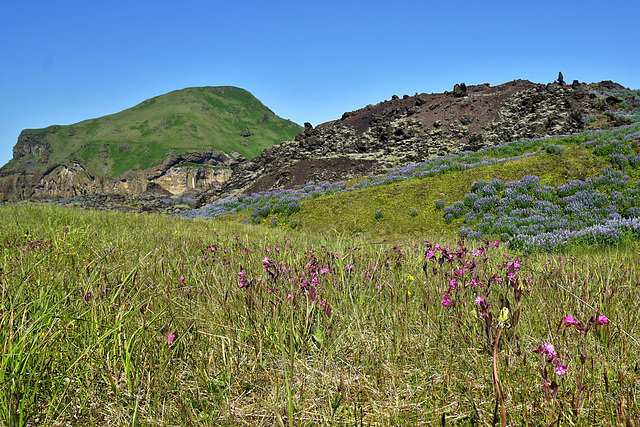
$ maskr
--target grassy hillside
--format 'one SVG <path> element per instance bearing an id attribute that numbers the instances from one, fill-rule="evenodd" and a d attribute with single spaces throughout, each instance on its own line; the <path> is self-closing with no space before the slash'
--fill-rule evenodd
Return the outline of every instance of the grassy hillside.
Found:
<path id="1" fill-rule="evenodd" d="M 8 166 L 16 166 L 30 161 L 42 169 L 53 163 L 62 162 L 70 158 L 79 159 L 94 173 L 101 177 L 113 177 L 132 169 L 142 170 L 161 163 L 168 154 L 189 151 L 203 151 L 210 148 L 228 153 L 237 152 L 248 158 L 253 158 L 265 149 L 291 138 L 300 132 L 301 127 L 293 122 L 279 118 L 246 90 L 233 87 L 194 87 L 175 91 L 149 99 L 131 108 L 118 113 L 66 126 L 53 126 L 43 129 L 26 130 L 25 133 L 46 134 L 42 140 L 52 146 L 46 158 L 34 159 L 29 156 L 10 162 Z"/>
<path id="2" fill-rule="evenodd" d="M 566 256 L 532 255 L 521 257 L 500 245 L 456 241 L 455 236 L 429 232 L 403 244 L 379 244 L 326 230 L 321 234 L 244 224 L 81 210 L 42 205 L 0 206 L 0 343 L 0 425 L 165 425 L 178 426 L 395 425 L 495 425 L 503 407 L 508 425 L 637 425 L 640 421 L 638 354 L 640 343 L 638 244 Z M 493 378 L 500 380 L 500 395 Z"/>
<path id="3" fill-rule="evenodd" d="M 308 183 L 290 190 L 279 190 L 224 199 L 195 211 L 185 212 L 186 217 L 220 217 L 227 220 L 269 225 L 273 227 L 302 228 L 310 232 L 325 232 L 331 230 L 356 236 L 395 241 L 418 237 L 427 232 L 466 233 L 471 237 L 496 239 L 523 250 L 559 250 L 582 245 L 616 244 L 640 237 L 640 124 L 634 124 L 600 131 L 588 131 L 581 134 L 532 140 L 520 140 L 475 152 L 456 154 L 398 168 L 384 175 L 349 183 Z"/>

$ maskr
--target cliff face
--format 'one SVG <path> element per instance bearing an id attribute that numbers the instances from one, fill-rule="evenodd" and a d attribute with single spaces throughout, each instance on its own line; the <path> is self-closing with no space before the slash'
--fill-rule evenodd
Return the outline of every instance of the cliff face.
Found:
<path id="1" fill-rule="evenodd" d="M 220 191 L 211 191 L 202 204 L 227 194 L 259 192 L 277 188 L 290 188 L 310 181 L 337 180 L 383 172 L 389 168 L 461 151 L 471 151 L 523 138 L 536 138 L 585 130 L 584 116 L 604 116 L 603 126 L 620 125 L 604 112 L 615 108 L 616 100 L 598 98 L 587 85 L 576 81 L 569 85 L 559 81 L 545 85 L 522 80 L 517 80 L 493 87 L 488 84 L 467 87 L 464 83 L 455 86 L 453 91 L 439 94 L 422 94 L 394 96 L 389 100 L 344 114 L 341 119 L 322 124 L 314 128 L 307 123 L 303 133 L 290 140 L 265 151 L 254 159 L 237 165 L 230 179 Z M 624 87 L 612 83 L 617 90 Z"/>
<path id="2" fill-rule="evenodd" d="M 32 198 L 50 199 L 55 198 L 67 198 L 80 195 L 101 194 L 124 194 L 139 195 L 150 192 L 168 195 L 177 195 L 193 190 L 210 190 L 220 187 L 231 175 L 230 166 L 236 162 L 235 158 L 220 151 L 205 151 L 207 152 L 187 153 L 169 157 L 162 165 L 142 171 L 130 171 L 112 179 L 100 180 L 79 162 L 55 165 L 44 173 L 40 173 L 24 168 L 18 171 L 14 170 L 4 176 L 0 175 L 0 200 L 7 200 L 11 201 Z M 24 152 L 38 152 L 39 148 L 23 145 L 20 149 Z"/>

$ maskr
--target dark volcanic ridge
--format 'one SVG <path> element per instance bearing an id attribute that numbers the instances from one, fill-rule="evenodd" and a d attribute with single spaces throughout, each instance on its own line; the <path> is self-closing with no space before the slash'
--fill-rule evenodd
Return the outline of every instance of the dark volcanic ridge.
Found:
<path id="1" fill-rule="evenodd" d="M 344 114 L 340 119 L 321 124 L 314 128 L 309 123 L 305 124 L 305 131 L 291 140 L 266 150 L 254 159 L 233 165 L 231 178 L 219 189 L 206 193 L 198 203 L 204 204 L 232 194 L 249 194 L 281 188 L 289 189 L 313 181 L 338 181 L 366 175 L 384 173 L 390 168 L 426 160 L 430 158 L 467 151 L 474 151 L 514 140 L 575 133 L 587 129 L 586 117 L 599 117 L 598 127 L 603 128 L 627 124 L 628 120 L 613 115 L 620 100 L 614 97 L 604 98 L 596 95 L 595 90 L 612 90 L 625 89 L 620 85 L 609 81 L 589 85 L 575 81 L 569 85 L 560 80 L 545 85 L 522 80 L 515 80 L 498 86 L 456 84 L 452 92 L 397 97 Z"/>

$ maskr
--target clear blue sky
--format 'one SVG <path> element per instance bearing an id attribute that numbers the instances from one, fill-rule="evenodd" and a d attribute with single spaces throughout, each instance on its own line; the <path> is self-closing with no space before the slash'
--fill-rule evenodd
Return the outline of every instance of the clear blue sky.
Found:
<path id="1" fill-rule="evenodd" d="M 392 1 L 293 1 L 117 0 L 101 1 L 82 0 L 7 1 L 0 3 L 0 165 L 8 162 L 21 129 L 71 123 L 120 111 L 151 97 L 190 86 L 234 85 L 248 90 L 280 116 L 301 124 L 308 121 L 314 125 L 341 117 L 342 113 L 398 95 L 451 90 L 455 82 L 500 84 L 517 78 L 543 83 L 552 82 L 561 70 L 567 82 L 612 80 L 635 89 L 640 89 L 640 4 L 639 0 L 609 1 L 439 1 L 396 0 Z"/>

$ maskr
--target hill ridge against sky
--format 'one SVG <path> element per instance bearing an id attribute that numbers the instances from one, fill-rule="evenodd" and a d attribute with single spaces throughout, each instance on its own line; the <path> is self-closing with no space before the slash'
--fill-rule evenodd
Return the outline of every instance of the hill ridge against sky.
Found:
<path id="1" fill-rule="evenodd" d="M 275 4 L 255 1 L 219 2 L 196 0 L 187 3 L 113 0 L 109 2 L 1 2 L 0 7 L 0 115 L 0 165 L 7 162 L 22 128 L 43 128 L 53 124 L 67 124 L 121 110 L 153 96 L 176 88 L 223 84 L 246 88 L 280 116 L 298 123 L 310 122 L 315 126 L 361 106 L 416 92 L 438 93 L 450 89 L 456 82 L 496 85 L 517 77 L 540 83 L 552 81 L 561 69 L 567 82 L 578 79 L 589 83 L 609 79 L 631 88 L 640 88 L 640 58 L 634 48 L 640 44 L 640 33 L 636 31 L 640 3 L 634 0 L 623 0 L 612 3 L 575 1 L 508 2 L 500 0 L 488 3 L 466 1 L 434 2 L 403 0 L 396 2 L 363 1 L 287 2 Z"/>

